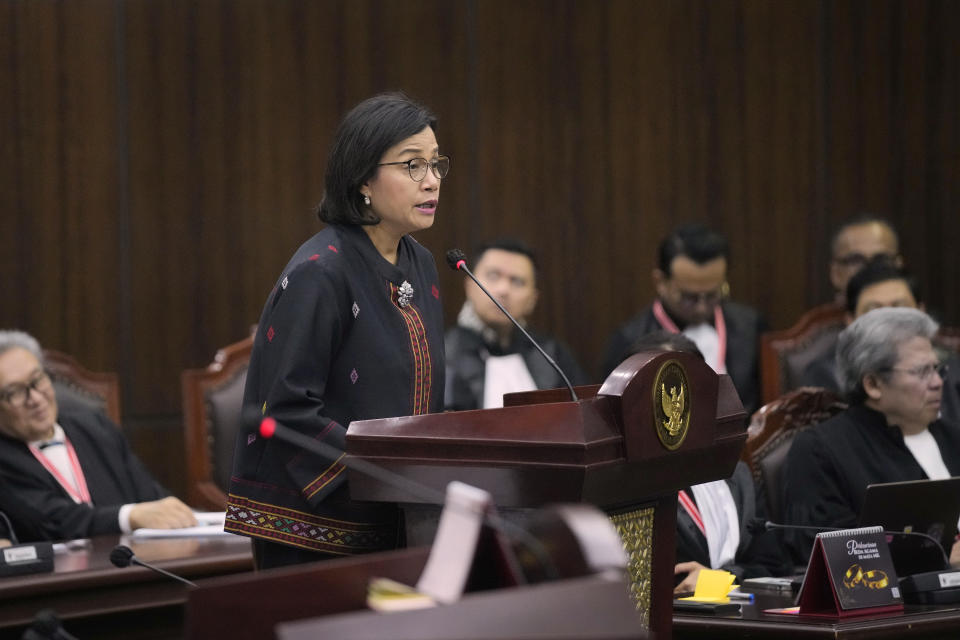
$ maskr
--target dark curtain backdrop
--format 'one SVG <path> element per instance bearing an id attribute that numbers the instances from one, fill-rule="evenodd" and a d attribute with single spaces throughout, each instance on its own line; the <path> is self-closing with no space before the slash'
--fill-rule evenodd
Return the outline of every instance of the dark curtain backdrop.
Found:
<path id="1" fill-rule="evenodd" d="M 462 300 L 462 283 L 441 265 L 444 250 L 506 233 L 524 237 L 542 258 L 541 301 L 534 324 L 563 337 L 592 371 L 611 331 L 651 298 L 654 251 L 662 235 L 681 221 L 702 220 L 728 233 L 732 248 L 730 282 L 734 298 L 760 307 L 775 328 L 789 326 L 807 307 L 828 300 L 828 236 L 837 222 L 858 210 L 886 214 L 901 231 L 904 256 L 924 284 L 928 304 L 948 323 L 960 324 L 956 243 L 960 235 L 960 3 L 950 0 L 420 0 L 164 0 L 9 0 L 0 4 L 0 326 L 27 328 L 47 346 L 72 353 L 89 367 L 122 375 L 125 427 L 140 453 L 171 488 L 182 490 L 180 370 L 207 365 L 218 347 L 244 337 L 290 252 L 320 226 L 311 210 L 321 197 L 327 146 L 338 120 L 351 105 L 380 90 L 401 89 L 431 105 L 440 118 L 438 139 L 453 160 L 435 227 L 419 237 L 440 259 L 445 306 L 451 323 Z"/>

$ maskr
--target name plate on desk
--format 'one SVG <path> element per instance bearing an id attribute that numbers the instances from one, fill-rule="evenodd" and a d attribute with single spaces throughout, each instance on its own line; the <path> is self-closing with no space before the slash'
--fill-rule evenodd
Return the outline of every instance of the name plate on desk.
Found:
<path id="1" fill-rule="evenodd" d="M 881 526 L 825 532 L 817 535 L 799 597 L 799 614 L 804 615 L 842 617 L 902 610 L 903 604 L 892 559 Z"/>

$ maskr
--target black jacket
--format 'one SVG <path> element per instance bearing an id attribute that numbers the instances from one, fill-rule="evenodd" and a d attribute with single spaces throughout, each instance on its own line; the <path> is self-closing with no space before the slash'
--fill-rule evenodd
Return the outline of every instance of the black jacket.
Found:
<path id="1" fill-rule="evenodd" d="M 789 572 L 790 566 L 775 534 L 769 531 L 764 531 L 754 534 L 751 525 L 755 521 L 764 519 L 763 501 L 758 500 L 753 479 L 746 464 L 738 461 L 733 475 L 726 480 L 736 505 L 740 528 L 740 542 L 733 563 L 721 568 L 737 576 L 738 581 L 747 578 L 776 575 L 784 575 Z M 710 568 L 709 548 L 706 538 L 687 511 L 678 503 L 677 514 L 677 540 L 676 563 L 695 561 Z"/>
<path id="2" fill-rule="evenodd" d="M 784 519 L 791 524 L 847 528 L 857 526 L 867 486 L 874 484 L 927 479 L 927 475 L 905 444 L 899 428 L 888 424 L 883 414 L 863 405 L 855 405 L 838 415 L 797 435 L 788 454 L 784 476 Z M 952 426 L 938 420 L 928 426 L 937 444 L 946 467 L 953 476 L 960 475 L 960 432 Z M 785 536 L 796 563 L 803 564 L 809 554 L 814 534 L 797 533 Z"/>
<path id="3" fill-rule="evenodd" d="M 759 336 L 767 327 L 758 312 L 747 306 L 726 300 L 721 306 L 727 330 L 726 367 L 748 415 L 758 408 L 759 398 L 759 369 L 758 358 Z M 664 330 L 652 312 L 652 304 L 616 331 L 610 339 L 603 363 L 602 378 L 606 378 L 630 353 L 631 346 L 640 336 Z"/>
<path id="4" fill-rule="evenodd" d="M 433 256 L 410 236 L 402 237 L 395 266 L 382 257 L 361 227 L 330 225 L 303 244 L 289 261 L 264 307 L 253 346 L 244 395 L 244 410 L 273 417 L 281 424 L 332 446 L 335 452 L 344 450 L 347 429 L 351 421 L 423 414 L 442 410 L 444 378 L 443 323 L 438 277 Z M 246 432 L 238 434 L 227 506 L 225 530 L 308 550 L 347 555 L 395 547 L 398 540 L 398 517 L 395 505 L 351 500 L 341 456 L 308 453 L 292 445 Z M 401 303 L 400 287 L 412 285 L 412 296 L 407 304 Z"/>
<path id="5" fill-rule="evenodd" d="M 25 442 L 0 436 L 0 509 L 8 515 L 21 542 L 81 538 L 102 534 L 120 532 L 118 518 L 121 505 L 160 499 L 168 495 L 134 454 L 120 431 L 103 413 L 77 408 L 69 414 L 61 412 L 58 421 L 74 448 L 94 505 L 76 504 L 56 480 L 31 453 Z"/>
<path id="6" fill-rule="evenodd" d="M 446 375 L 445 410 L 468 410 L 482 408 L 485 382 L 485 360 L 489 355 L 498 356 L 520 353 L 538 389 L 552 389 L 566 386 L 561 377 L 519 331 L 514 332 L 511 342 L 506 349 L 486 342 L 478 332 L 461 326 L 454 326 L 445 333 Z M 573 385 L 585 384 L 588 380 L 570 350 L 555 338 L 526 329 L 564 372 Z"/>

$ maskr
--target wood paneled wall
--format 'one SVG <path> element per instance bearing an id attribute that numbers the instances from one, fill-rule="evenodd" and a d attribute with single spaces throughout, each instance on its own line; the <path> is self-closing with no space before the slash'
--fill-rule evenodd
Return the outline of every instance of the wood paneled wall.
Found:
<path id="1" fill-rule="evenodd" d="M 26 328 L 48 346 L 72 353 L 89 366 L 122 374 L 126 427 L 139 452 L 169 486 L 182 490 L 179 372 L 208 363 L 218 347 L 245 336 L 279 270 L 297 245 L 320 227 L 311 210 L 321 196 L 326 152 L 333 130 L 347 108 L 379 90 L 403 89 L 438 112 L 440 145 L 454 160 L 435 227 L 419 237 L 440 259 L 446 308 L 451 323 L 463 298 L 459 279 L 441 265 L 444 250 L 504 234 L 522 235 L 540 252 L 543 276 L 536 326 L 563 336 L 592 371 L 611 331 L 652 297 L 650 275 L 659 238 L 680 221 L 703 220 L 728 233 L 733 251 L 730 279 L 734 297 L 761 308 L 775 328 L 789 325 L 804 309 L 830 298 L 826 272 L 829 234 L 838 221 L 860 210 L 886 214 L 900 230 L 905 258 L 924 283 L 929 305 L 954 325 L 960 321 L 958 240 L 960 236 L 960 3 L 949 0 L 421 0 L 278 1 L 272 0 L 10 0 L 0 4 L 0 325 Z"/>

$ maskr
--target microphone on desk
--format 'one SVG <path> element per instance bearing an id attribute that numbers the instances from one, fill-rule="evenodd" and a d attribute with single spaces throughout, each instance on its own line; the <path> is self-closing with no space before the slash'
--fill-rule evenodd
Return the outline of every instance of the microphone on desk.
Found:
<path id="1" fill-rule="evenodd" d="M 573 401 L 577 401 L 578 397 L 567 376 L 559 366 L 505 308 L 479 281 L 467 266 L 465 253 L 459 249 L 449 249 L 446 254 L 446 262 L 454 271 L 463 271 L 480 288 L 523 334 L 527 339 L 559 374 L 566 385 Z"/>
<path id="2" fill-rule="evenodd" d="M 259 420 L 257 430 L 261 436 L 268 439 L 275 438 L 304 450 L 328 459 L 339 460 L 344 466 L 369 476 L 391 486 L 399 488 L 414 496 L 431 503 L 442 505 L 446 504 L 446 494 L 430 487 L 410 480 L 383 467 L 362 459 L 344 457 L 344 451 L 321 440 L 312 438 L 279 423 L 272 417 L 261 417 L 257 411 L 256 416 Z M 536 561 L 548 579 L 557 579 L 560 573 L 548 551 L 538 539 L 523 528 L 494 514 L 486 513 L 483 517 L 485 524 L 511 538 L 524 547 Z M 245 410 L 243 414 L 244 421 L 249 424 L 255 410 Z"/>
<path id="3" fill-rule="evenodd" d="M 75 636 L 66 631 L 63 627 L 59 618 L 53 610 L 49 609 L 42 609 L 36 614 L 32 623 L 22 635 L 21 640 L 78 640 Z"/>
<path id="4" fill-rule="evenodd" d="M 12 545 L 4 548 L 0 555 L 0 577 L 52 572 L 54 567 L 53 557 L 54 553 L 52 543 L 43 541 L 21 544 L 8 517 L 0 510 L 0 518 L 5 524 L 6 534 Z"/>
<path id="5" fill-rule="evenodd" d="M 133 551 L 128 546 L 122 545 L 118 545 L 111 551 L 110 558 L 111 562 L 115 567 L 124 568 L 134 564 L 151 570 L 178 581 L 190 587 L 198 587 L 195 583 L 158 567 L 142 561 L 136 557 Z"/>
<path id="6" fill-rule="evenodd" d="M 747 523 L 747 529 L 752 535 L 772 530 L 795 531 L 806 531 L 816 533 L 838 531 L 848 527 L 834 527 L 776 523 L 762 518 L 755 518 Z M 949 558 L 942 545 L 935 537 L 922 532 L 915 532 L 883 530 L 883 534 L 889 536 L 913 536 L 918 537 L 929 542 L 939 550 L 945 566 L 949 566 Z"/>
<path id="7" fill-rule="evenodd" d="M 785 524 L 777 523 L 759 518 L 754 518 L 747 523 L 747 530 L 752 534 L 756 534 L 772 530 L 785 530 L 808 531 L 817 533 L 841 530 L 837 527 Z"/>

